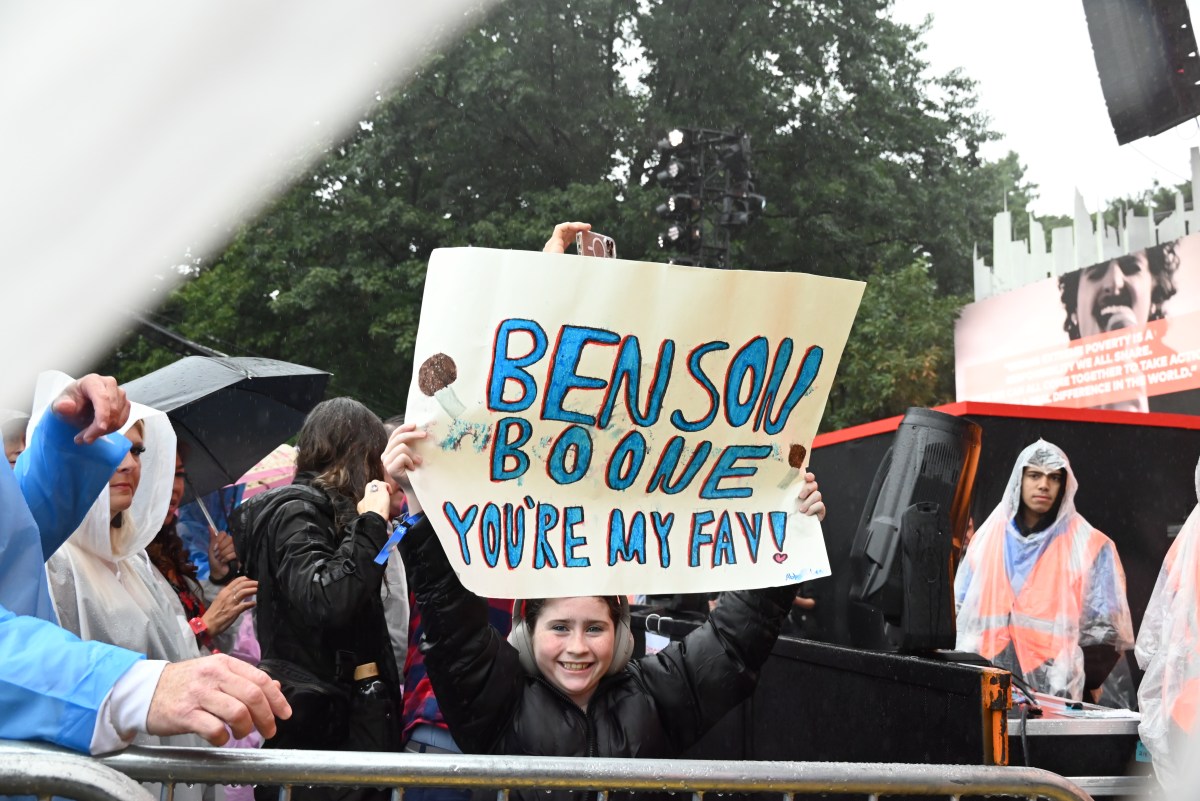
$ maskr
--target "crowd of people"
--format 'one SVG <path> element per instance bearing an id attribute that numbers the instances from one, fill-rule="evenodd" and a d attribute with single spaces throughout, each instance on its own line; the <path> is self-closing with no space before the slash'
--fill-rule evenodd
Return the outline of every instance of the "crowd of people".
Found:
<path id="1" fill-rule="evenodd" d="M 220 653 L 198 658 L 172 658 L 168 649 L 181 648 L 182 634 L 166 630 L 183 622 L 183 614 L 165 605 L 146 561 L 130 552 L 130 542 L 145 541 L 137 526 L 149 524 L 155 532 L 167 514 L 166 498 L 155 493 L 150 513 L 130 514 L 146 452 L 144 428 L 130 422 L 131 406 L 114 379 L 93 375 L 65 383 L 31 421 L 24 449 L 9 468 L 0 469 L 0 648 L 3 679 L 0 683 L 0 738 L 43 740 L 83 752 L 99 753 L 119 748 L 139 737 L 197 736 L 215 745 L 256 732 L 273 737 L 277 719 L 287 719 L 291 709 L 276 683 L 252 665 Z M 64 556 L 61 587 L 74 589 L 74 607 L 53 599 L 47 564 L 75 536 L 81 571 L 73 576 L 75 552 Z M 111 601 L 124 611 L 135 597 L 145 605 L 135 612 L 149 624 L 143 633 L 111 616 L 111 627 L 102 620 L 104 605 Z M 103 632 L 114 639 L 139 638 L 147 647 L 136 650 L 107 640 L 82 638 L 59 624 L 61 613 L 83 633 Z M 107 546 L 95 545 L 94 528 L 84 521 L 97 516 L 109 533 Z M 153 446 L 171 451 L 174 438 L 165 436 Z M 102 585 L 80 590 L 82 582 L 93 574 Z"/>
<path id="2" fill-rule="evenodd" d="M 213 530 L 209 575 L 201 581 L 175 528 L 188 462 L 166 414 L 129 402 L 113 379 L 90 375 L 75 382 L 60 374 L 44 376 L 25 425 L 3 428 L 10 467 L 0 470 L 0 737 L 44 740 L 83 752 L 102 753 L 130 743 L 350 750 L 660 758 L 678 756 L 754 690 L 757 676 L 797 598 L 794 585 L 724 593 L 700 628 L 654 655 L 634 659 L 628 597 L 484 599 L 467 592 L 449 563 L 410 479 L 421 469 L 422 428 L 397 418 L 385 422 L 353 398 L 333 398 L 315 406 L 297 435 L 296 478 L 241 505 L 230 520 L 234 538 Z M 1120 561 L 1111 542 L 1074 509 L 1077 481 L 1063 450 L 1039 440 L 1018 456 L 1006 493 L 967 547 L 955 583 L 960 646 L 1005 667 L 1028 689 L 1093 701 L 1118 657 L 1135 644 Z M 1194 726 L 1200 690 L 1196 602 L 1196 511 L 1168 555 L 1136 648 L 1144 668 L 1142 707 L 1157 757 Z M 813 474 L 799 475 L 797 511 L 822 518 L 826 510 Z M 560 224 L 544 249 L 563 253 L 585 224 Z M 371 793 L 297 788 L 296 798 L 372 797 Z M 412 790 L 424 801 L 461 801 L 468 793 L 450 790 Z M 223 788 L 178 788 L 179 797 L 213 797 Z"/>
<path id="3" fill-rule="evenodd" d="M 15 575 L 4 582 L 5 635 L 51 638 L 28 655 L 71 663 L 95 697 L 69 700 L 71 710 L 46 708 L 55 688 L 37 686 L 47 666 L 24 665 L 26 694 L 4 698 L 6 709 L 25 709 L 26 730 L 9 715 L 0 734 L 45 740 L 98 753 L 128 743 L 196 745 L 226 741 L 262 732 L 266 747 L 401 750 L 400 698 L 413 718 L 404 729 L 409 750 L 529 753 L 664 756 L 676 754 L 753 689 L 755 670 L 770 650 L 795 590 L 791 587 L 731 594 L 689 646 L 633 662 L 628 600 L 593 597 L 526 601 L 504 612 L 511 645 L 489 623 L 489 603 L 461 588 L 406 477 L 420 463 L 410 445 L 425 434 L 411 424 L 395 426 L 390 441 L 382 420 L 348 397 L 327 400 L 312 410 L 298 436 L 295 483 L 263 494 L 239 508 L 237 557 L 245 574 L 223 585 L 210 606 L 171 527 L 185 464 L 166 416 L 125 401 L 112 379 L 90 376 L 78 382 L 42 381 L 28 447 L 4 477 L 19 487 L 22 509 L 36 521 L 18 536 L 14 522 L 5 521 L 7 551 L 20 544 L 38 560 L 33 597 L 21 600 Z M 252 608 L 262 670 L 224 655 L 205 657 L 240 616 Z M 99 390 L 121 411 L 98 416 L 97 434 L 119 430 L 80 446 L 64 408 L 82 392 L 91 409 L 101 408 Z M 237 675 L 236 693 L 208 700 L 195 684 L 171 695 L 168 669 L 186 667 L 195 681 L 218 671 L 217 693 Z M 388 598 L 404 595 L 404 580 L 386 581 L 390 561 L 413 586 L 421 645 L 407 641 L 408 604 L 388 606 Z M 376 560 L 396 524 L 411 528 L 393 559 Z M 824 514 L 819 492 L 810 478 L 800 494 L 803 512 Z M 564 732 L 538 725 L 555 707 L 575 712 Z M 366 701 L 354 692 L 365 677 L 384 689 Z M 424 728 L 442 731 L 440 745 L 413 739 Z M 499 739 L 518 708 L 529 719 Z M 598 746 L 588 732 L 592 719 L 606 730 Z M 216 788 L 189 787 L 176 790 L 200 798 Z M 157 704 L 174 713 L 162 724 L 153 713 Z M 96 662 L 112 662 L 112 670 L 97 676 Z M 609 714 L 587 716 L 602 699 Z M 399 677 L 405 665 L 411 684 L 407 694 Z M 704 708 L 692 709 L 692 698 L 706 698 Z M 334 792 L 316 789 L 310 797 L 330 797 Z"/>
<path id="4" fill-rule="evenodd" d="M 241 506 L 234 518 L 236 554 L 212 554 L 214 566 L 238 562 L 238 570 L 200 582 L 174 527 L 187 460 L 164 413 L 129 402 L 113 379 L 91 375 L 75 382 L 60 374 L 42 377 L 22 446 L 14 445 L 0 487 L 5 502 L 0 559 L 0 627 L 7 651 L 24 657 L 5 661 L 0 737 L 44 740 L 95 754 L 130 744 L 222 745 L 427 752 L 470 751 L 620 756 L 675 756 L 749 692 L 795 596 L 795 587 L 732 594 L 688 643 L 643 660 L 633 660 L 628 599 L 596 597 L 510 601 L 475 598 L 457 583 L 406 476 L 420 464 L 410 445 L 424 433 L 393 420 L 386 425 L 358 401 L 339 397 L 316 405 L 298 434 L 295 481 Z M 798 495 L 801 512 L 824 516 L 821 495 L 809 474 Z M 545 250 L 563 252 L 584 224 L 560 225 Z M 410 530 L 399 551 L 378 559 L 396 525 Z M 185 797 L 213 797 L 221 787 L 177 788 Z M 536 724 L 548 713 L 562 716 L 562 731 Z M 346 793 L 310 788 L 308 797 L 340 797 Z M 237 643 L 249 628 L 254 646 L 239 653 Z M 604 732 L 599 741 L 588 732 L 598 722 Z M 445 798 L 462 794 L 447 790 L 427 794 Z"/>

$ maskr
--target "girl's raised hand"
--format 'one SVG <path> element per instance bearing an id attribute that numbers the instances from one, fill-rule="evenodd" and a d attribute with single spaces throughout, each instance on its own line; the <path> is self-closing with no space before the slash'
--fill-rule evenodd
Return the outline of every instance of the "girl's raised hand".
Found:
<path id="1" fill-rule="evenodd" d="M 813 472 L 806 472 L 797 500 L 797 508 L 800 513 L 811 516 L 816 516 L 819 520 L 824 521 L 826 509 Z"/>

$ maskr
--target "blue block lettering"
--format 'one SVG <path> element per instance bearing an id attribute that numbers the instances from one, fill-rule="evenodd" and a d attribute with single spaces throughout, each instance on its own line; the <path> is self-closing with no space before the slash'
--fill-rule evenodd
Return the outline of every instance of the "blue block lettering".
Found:
<path id="1" fill-rule="evenodd" d="M 443 504 L 443 511 L 447 519 L 455 530 L 459 539 L 461 555 L 465 564 L 470 565 L 471 559 L 466 536 L 478 513 L 478 505 L 469 506 L 461 516 L 452 502 L 448 501 Z"/>
<path id="2" fill-rule="evenodd" d="M 764 393 L 763 403 L 764 409 L 761 415 L 764 421 L 763 430 L 772 435 L 777 434 L 786 426 L 788 418 L 797 403 L 809 390 L 819 372 L 823 357 L 823 349 L 818 346 L 812 346 L 806 352 L 797 371 L 796 378 L 787 396 L 773 418 L 767 406 L 769 402 L 768 395 L 773 399 L 775 393 Z"/>
<path id="3" fill-rule="evenodd" d="M 719 515 L 713 555 L 713 568 L 717 567 L 723 564 L 736 564 L 736 558 L 731 526 L 728 512 L 723 512 Z"/>
<path id="4" fill-rule="evenodd" d="M 606 471 L 606 484 L 610 489 L 623 491 L 632 485 L 640 471 L 646 458 L 647 444 L 644 436 L 636 430 L 631 430 L 620 440 L 609 460 Z"/>
<path id="5" fill-rule="evenodd" d="M 619 509 L 615 509 L 610 513 L 608 543 L 608 565 L 613 567 L 619 559 L 628 562 L 636 560 L 639 564 L 646 564 L 646 547 L 645 536 L 646 532 L 645 515 L 640 511 L 634 513 L 629 522 L 629 528 L 626 532 L 624 513 Z"/>
<path id="6" fill-rule="evenodd" d="M 593 447 L 591 438 L 587 430 L 579 426 L 573 425 L 563 431 L 552 445 L 547 461 L 547 469 L 549 477 L 560 485 L 575 483 L 584 477 L 590 465 Z"/>
<path id="7" fill-rule="evenodd" d="M 782 511 L 773 511 L 768 514 L 768 519 L 772 534 L 777 550 L 782 552 L 784 547 L 784 542 L 786 537 L 787 513 Z"/>
<path id="8" fill-rule="evenodd" d="M 670 551 L 668 539 L 674 520 L 674 512 L 664 515 L 652 510 L 651 515 L 652 527 L 659 544 L 660 566 L 664 568 L 670 567 Z"/>
<path id="9" fill-rule="evenodd" d="M 738 511 L 737 518 L 747 542 L 752 563 L 756 564 L 758 551 L 762 528 L 762 520 L 763 516 L 761 512 L 756 512 L 749 515 Z"/>
<path id="10" fill-rule="evenodd" d="M 505 543 L 506 547 L 506 560 L 509 568 L 513 569 L 519 564 L 523 554 L 525 531 L 525 509 L 520 504 L 515 507 L 510 503 L 505 503 L 504 508 L 506 527 Z"/>
<path id="11" fill-rule="evenodd" d="M 767 445 L 748 446 L 730 445 L 721 453 L 703 485 L 699 495 L 703 499 L 721 499 L 750 497 L 754 490 L 749 486 L 722 488 L 718 485 L 723 479 L 753 476 L 759 469 L 755 466 L 736 466 L 737 459 L 764 459 L 771 453 L 771 447 Z"/>
<path id="12" fill-rule="evenodd" d="M 502 525 L 500 509 L 493 503 L 489 502 L 484 506 L 481 518 L 480 531 L 481 545 L 487 565 L 494 568 L 498 563 L 500 554 L 502 537 Z"/>
<path id="13" fill-rule="evenodd" d="M 605 428 L 609 425 L 620 390 L 624 386 L 624 403 L 630 419 L 638 426 L 647 427 L 656 424 L 659 418 L 672 367 L 675 345 L 673 340 L 664 340 L 659 351 L 652 384 L 648 393 L 644 413 L 637 402 L 641 392 L 641 351 L 638 337 L 628 336 L 622 340 L 609 384 L 609 388 L 604 405 L 597 420 L 598 427 Z"/>
<path id="14" fill-rule="evenodd" d="M 700 546 L 713 543 L 713 535 L 703 528 L 714 521 L 715 515 L 712 511 L 693 512 L 689 549 L 689 567 L 696 567 L 700 566 Z"/>
<path id="15" fill-rule="evenodd" d="M 576 548 L 586 544 L 586 537 L 578 536 L 574 533 L 574 527 L 584 521 L 584 511 L 582 506 L 569 506 L 564 508 L 563 523 L 563 546 L 564 566 L 569 568 L 574 567 L 590 567 L 590 559 L 586 557 L 579 557 L 574 554 Z"/>
<path id="16" fill-rule="evenodd" d="M 733 427 L 740 427 L 749 419 L 757 402 L 766 377 L 769 348 L 767 339 L 760 336 L 751 340 L 737 352 L 730 364 L 726 376 L 724 402 L 726 420 Z M 742 393 L 747 375 L 752 377 L 749 393 Z"/>
<path id="17" fill-rule="evenodd" d="M 722 342 L 709 342 L 696 347 L 689 355 L 687 366 L 689 373 L 693 378 L 704 390 L 709 397 L 710 407 L 703 417 L 693 422 L 687 421 L 681 410 L 675 410 L 672 414 L 670 419 L 673 426 L 680 431 L 695 432 L 707 428 L 715 419 L 718 411 L 719 401 L 719 393 L 716 387 L 703 371 L 700 361 L 705 354 L 715 351 L 729 349 L 728 343 Z"/>
<path id="18" fill-rule="evenodd" d="M 492 438 L 491 465 L 491 481 L 498 482 L 519 478 L 528 470 L 530 462 L 529 457 L 521 449 L 529 440 L 532 434 L 532 425 L 528 420 L 514 417 L 506 417 L 497 422 L 495 434 Z M 515 438 L 512 433 L 515 428 Z"/>
<path id="19" fill-rule="evenodd" d="M 669 440 L 647 485 L 646 493 L 651 493 L 657 490 L 669 495 L 677 494 L 685 489 L 695 477 L 711 451 L 711 443 L 707 440 L 700 442 L 684 470 L 674 484 L 669 482 L 680 460 L 684 446 L 684 439 L 677 435 Z"/>
<path id="20" fill-rule="evenodd" d="M 534 402 L 537 392 L 534 378 L 524 369 L 536 363 L 545 355 L 548 342 L 545 332 L 536 322 L 527 319 L 512 318 L 502 321 L 498 327 L 493 346 L 492 366 L 488 381 L 488 405 L 491 410 L 506 412 L 518 412 L 529 408 Z M 508 355 L 509 341 L 515 332 L 524 332 L 532 337 L 532 347 L 526 355 L 513 358 Z M 503 398 L 509 381 L 517 382 L 522 393 L 516 400 L 508 401 Z"/>
<path id="21" fill-rule="evenodd" d="M 550 504 L 539 503 L 537 507 L 537 526 L 534 565 L 534 569 L 541 569 L 548 564 L 552 568 L 558 568 L 557 558 L 547 538 L 548 533 L 557 525 L 559 518 L 558 508 Z"/>
<path id="22" fill-rule="evenodd" d="M 620 337 L 614 332 L 594 328 L 566 325 L 561 328 L 550 366 L 541 415 L 542 419 L 560 421 L 590 426 L 595 424 L 596 417 L 565 409 L 563 405 L 568 392 L 574 389 L 591 390 L 603 389 L 608 385 L 607 381 L 593 377 L 577 375 L 577 371 L 584 346 L 589 343 L 614 345 L 620 342 Z"/>

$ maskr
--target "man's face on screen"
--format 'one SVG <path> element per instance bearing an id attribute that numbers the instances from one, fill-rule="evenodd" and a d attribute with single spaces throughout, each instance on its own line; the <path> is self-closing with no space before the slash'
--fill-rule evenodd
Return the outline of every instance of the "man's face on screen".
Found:
<path id="1" fill-rule="evenodd" d="M 1085 268 L 1080 274 L 1076 312 L 1081 338 L 1119 329 L 1143 325 L 1149 320 L 1153 279 L 1145 251 Z"/>

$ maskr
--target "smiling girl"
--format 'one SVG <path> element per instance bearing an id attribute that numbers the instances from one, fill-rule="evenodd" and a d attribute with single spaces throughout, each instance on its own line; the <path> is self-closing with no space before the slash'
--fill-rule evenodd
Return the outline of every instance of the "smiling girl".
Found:
<path id="1" fill-rule="evenodd" d="M 628 603 L 623 597 L 585 596 L 517 601 L 514 605 L 513 630 L 506 642 L 487 622 L 487 603 L 461 586 L 408 481 L 408 472 L 421 464 L 409 445 L 426 435 L 409 423 L 393 432 L 384 460 L 394 480 L 405 491 L 410 513 L 419 517 L 399 545 L 425 624 L 424 659 L 444 716 L 457 743 L 465 753 L 658 758 L 677 757 L 729 711 L 753 692 L 760 668 L 771 651 L 796 592 L 794 585 L 725 593 L 705 625 L 654 655 L 630 661 L 633 647 Z M 812 474 L 808 474 L 797 505 L 801 512 L 823 518 L 825 509 Z"/>

